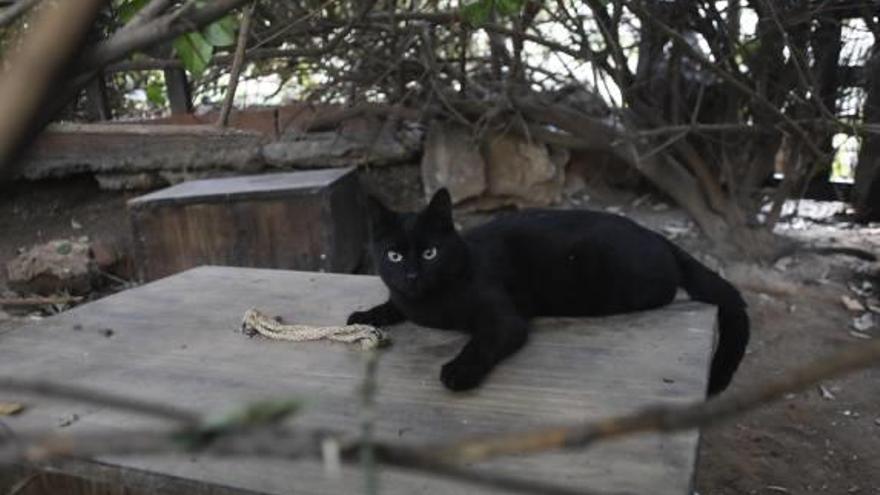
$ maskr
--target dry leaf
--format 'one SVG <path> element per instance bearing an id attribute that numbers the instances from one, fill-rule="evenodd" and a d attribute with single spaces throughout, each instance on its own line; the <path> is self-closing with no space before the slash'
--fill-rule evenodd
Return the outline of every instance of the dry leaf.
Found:
<path id="1" fill-rule="evenodd" d="M 21 403 L 9 402 L 0 402 L 0 416 L 10 416 L 15 415 L 23 411 L 24 407 Z"/>
<path id="2" fill-rule="evenodd" d="M 841 296 L 841 301 L 846 309 L 853 312 L 862 312 L 866 309 L 864 305 L 856 299 L 847 295 Z"/>
<path id="3" fill-rule="evenodd" d="M 834 395 L 830 390 L 823 385 L 819 384 L 818 387 L 822 399 L 829 400 L 835 400 L 835 396 Z"/>

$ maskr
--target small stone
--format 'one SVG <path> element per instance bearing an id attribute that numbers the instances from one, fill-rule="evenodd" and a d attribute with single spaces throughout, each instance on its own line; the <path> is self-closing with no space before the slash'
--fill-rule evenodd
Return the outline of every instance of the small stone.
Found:
<path id="1" fill-rule="evenodd" d="M 785 272 L 791 266 L 794 261 L 793 257 L 783 257 L 778 260 L 774 265 L 775 270 Z"/>
<path id="2" fill-rule="evenodd" d="M 69 426 L 73 424 L 79 420 L 79 415 L 74 413 L 70 415 L 60 419 L 58 425 L 61 429 Z"/>
<path id="3" fill-rule="evenodd" d="M 870 312 L 866 312 L 860 316 L 853 319 L 853 328 L 860 332 L 864 332 L 871 329 L 875 326 L 874 315 Z"/>
<path id="4" fill-rule="evenodd" d="M 880 426 L 880 417 L 876 418 L 874 420 L 875 425 Z"/>
<path id="5" fill-rule="evenodd" d="M 82 225 L 74 219 L 71 219 L 71 228 L 74 230 L 80 230 L 82 229 Z"/>
<path id="6" fill-rule="evenodd" d="M 105 337 L 108 338 L 112 337 L 115 333 L 116 332 L 112 329 L 108 328 L 101 330 L 101 334 Z"/>
<path id="7" fill-rule="evenodd" d="M 822 399 L 827 400 L 835 400 L 835 395 L 827 388 L 823 385 L 820 384 L 818 387 Z"/>

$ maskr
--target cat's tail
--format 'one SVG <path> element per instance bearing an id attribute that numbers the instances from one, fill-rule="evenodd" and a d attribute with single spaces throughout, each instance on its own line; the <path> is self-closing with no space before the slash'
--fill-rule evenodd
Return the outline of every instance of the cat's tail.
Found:
<path id="1" fill-rule="evenodd" d="M 711 365 L 708 392 L 709 396 L 716 394 L 727 388 L 744 355 L 749 338 L 749 320 L 746 310 L 746 304 L 738 290 L 729 282 L 702 264 L 682 249 L 670 242 L 681 270 L 683 287 L 692 299 L 718 306 L 719 340 Z"/>

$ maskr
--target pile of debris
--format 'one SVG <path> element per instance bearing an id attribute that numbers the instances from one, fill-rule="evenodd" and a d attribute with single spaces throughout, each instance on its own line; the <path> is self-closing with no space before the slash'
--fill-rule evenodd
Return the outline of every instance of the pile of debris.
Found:
<path id="1" fill-rule="evenodd" d="M 119 246 L 109 243 L 91 240 L 87 237 L 56 239 L 22 251 L 18 256 L 7 262 L 6 267 L 8 287 L 12 291 L 0 299 L 0 306 L 14 309 L 56 305 L 65 306 L 78 302 L 98 289 L 106 287 L 108 282 L 125 283 L 133 277 L 132 261 Z"/>

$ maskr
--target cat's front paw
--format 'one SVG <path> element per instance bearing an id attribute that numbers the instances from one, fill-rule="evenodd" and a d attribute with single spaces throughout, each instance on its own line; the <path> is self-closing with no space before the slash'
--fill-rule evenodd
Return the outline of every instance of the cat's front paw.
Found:
<path id="1" fill-rule="evenodd" d="M 473 364 L 463 360 L 454 360 L 447 363 L 442 367 L 440 378 L 442 383 L 449 389 L 455 391 L 463 391 L 472 389 L 478 386 L 484 379 L 489 372 L 483 365 Z"/>
<path id="2" fill-rule="evenodd" d="M 370 311 L 355 311 L 349 315 L 346 325 L 362 324 L 366 325 L 379 326 L 375 320 L 375 319 Z"/>

